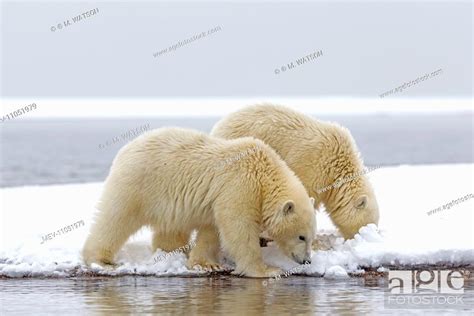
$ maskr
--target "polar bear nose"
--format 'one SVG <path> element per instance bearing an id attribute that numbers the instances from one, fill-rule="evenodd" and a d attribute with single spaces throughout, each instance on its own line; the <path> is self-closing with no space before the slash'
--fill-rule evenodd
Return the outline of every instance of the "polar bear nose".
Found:
<path id="1" fill-rule="evenodd" d="M 311 260 L 305 260 L 304 259 L 303 264 L 311 264 Z"/>

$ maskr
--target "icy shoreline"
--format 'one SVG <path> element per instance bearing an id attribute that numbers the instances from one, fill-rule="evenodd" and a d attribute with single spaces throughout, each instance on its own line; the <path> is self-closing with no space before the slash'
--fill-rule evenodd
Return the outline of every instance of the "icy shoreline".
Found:
<path id="1" fill-rule="evenodd" d="M 324 212 L 318 212 L 318 240 L 322 247 L 313 253 L 312 264 L 300 272 L 304 274 L 332 278 L 342 278 L 363 273 L 362 267 L 383 271 L 388 267 L 413 267 L 417 266 L 438 267 L 470 267 L 474 266 L 473 217 L 473 200 L 468 200 L 428 217 L 428 211 L 472 192 L 472 177 L 474 165 L 470 164 L 455 165 L 405 166 L 376 169 L 368 175 L 372 182 L 380 205 L 381 217 L 379 228 L 374 225 L 363 227 L 353 240 L 343 241 Z M 204 273 L 186 269 L 184 254 L 178 253 L 167 255 L 165 260 L 156 262 L 152 259 L 166 254 L 161 251 L 151 252 L 151 232 L 146 227 L 130 239 L 117 256 L 118 267 L 111 269 L 106 269 L 96 266 L 87 268 L 81 261 L 80 250 L 89 230 L 95 209 L 95 205 L 101 193 L 102 183 L 26 187 L 0 189 L 0 199 L 2 207 L 2 231 L 0 243 L 0 277 L 49 277 L 145 275 L 166 276 L 196 276 Z M 281 254 L 273 245 L 262 249 L 266 263 L 278 266 L 287 271 L 295 268 L 296 264 Z M 54 237 L 41 244 L 41 237 L 82 219 L 85 225 Z"/>

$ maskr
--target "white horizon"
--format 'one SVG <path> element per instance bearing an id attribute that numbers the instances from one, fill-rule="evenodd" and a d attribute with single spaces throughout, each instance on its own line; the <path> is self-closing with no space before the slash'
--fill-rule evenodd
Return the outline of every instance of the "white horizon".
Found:
<path id="1" fill-rule="evenodd" d="M 0 100 L 1 117 L 33 103 L 37 104 L 37 109 L 23 114 L 17 117 L 23 119 L 46 118 L 108 118 L 153 116 L 160 117 L 197 117 L 220 116 L 230 113 L 248 105 L 263 103 L 270 103 L 283 105 L 310 114 L 336 115 L 399 114 L 435 114 L 465 112 L 473 112 L 473 104 L 472 99 L 400 99 L 387 97 L 383 99 L 339 98 L 322 98 L 318 99 L 312 98 L 275 98 L 266 97 L 262 98 L 206 99 L 106 99 L 82 99 L 78 100 L 66 99 L 4 99 Z"/>

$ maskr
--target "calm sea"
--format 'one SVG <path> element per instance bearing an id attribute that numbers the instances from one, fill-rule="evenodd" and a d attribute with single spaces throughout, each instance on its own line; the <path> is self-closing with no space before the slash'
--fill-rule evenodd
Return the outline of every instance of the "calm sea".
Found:
<path id="1" fill-rule="evenodd" d="M 0 127 L 0 187 L 71 183 L 95 182 L 104 180 L 113 159 L 117 152 L 127 141 L 121 140 L 114 144 L 108 145 L 116 137 L 120 138 L 126 132 L 149 124 L 150 128 L 157 128 L 165 126 L 177 126 L 191 128 L 209 132 L 219 117 L 182 117 L 176 118 L 92 119 L 55 119 L 27 120 L 20 118 L 2 123 Z M 384 165 L 415 164 L 473 163 L 473 113 L 460 114 L 426 115 L 395 115 L 319 116 L 320 119 L 335 121 L 349 128 L 356 140 L 365 162 L 367 166 Z"/>
<path id="2" fill-rule="evenodd" d="M 294 276 L 282 279 L 268 287 L 262 286 L 262 279 L 239 278 L 227 276 L 217 276 L 204 278 L 187 278 L 171 277 L 167 278 L 145 277 L 48 279 L 12 279 L 0 280 L 0 305 L 4 315 L 115 315 L 119 314 L 138 315 L 142 314 L 149 315 L 390 315 L 472 315 L 474 285 L 472 280 L 465 281 L 462 305 L 452 305 L 454 298 L 447 302 L 446 294 L 433 303 L 429 301 L 417 304 L 420 309 L 408 309 L 403 303 L 397 302 L 398 306 L 387 308 L 384 304 L 388 302 L 388 281 L 382 278 L 373 279 L 355 278 L 340 280 L 330 280 L 319 278 Z M 414 295 L 412 299 L 416 302 L 421 302 L 420 298 Z"/>

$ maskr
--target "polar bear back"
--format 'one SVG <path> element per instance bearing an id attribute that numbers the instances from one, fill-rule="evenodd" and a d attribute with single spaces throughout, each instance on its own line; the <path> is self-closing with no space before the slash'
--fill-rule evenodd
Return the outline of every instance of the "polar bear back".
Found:
<path id="1" fill-rule="evenodd" d="M 160 222 L 165 227 L 175 227 L 189 224 L 195 226 L 212 224 L 215 204 L 252 203 L 258 205 L 261 181 L 255 177 L 259 173 L 266 172 L 258 168 L 268 168 L 268 163 L 275 168 L 282 183 L 290 183 L 304 191 L 302 186 L 292 172 L 272 149 L 259 140 L 249 137 L 232 140 L 225 140 L 209 136 L 203 133 L 187 129 L 173 128 L 162 128 L 143 134 L 120 150 L 112 165 L 104 190 L 104 200 L 113 200 L 117 194 L 124 196 L 141 211 L 148 222 Z"/>

